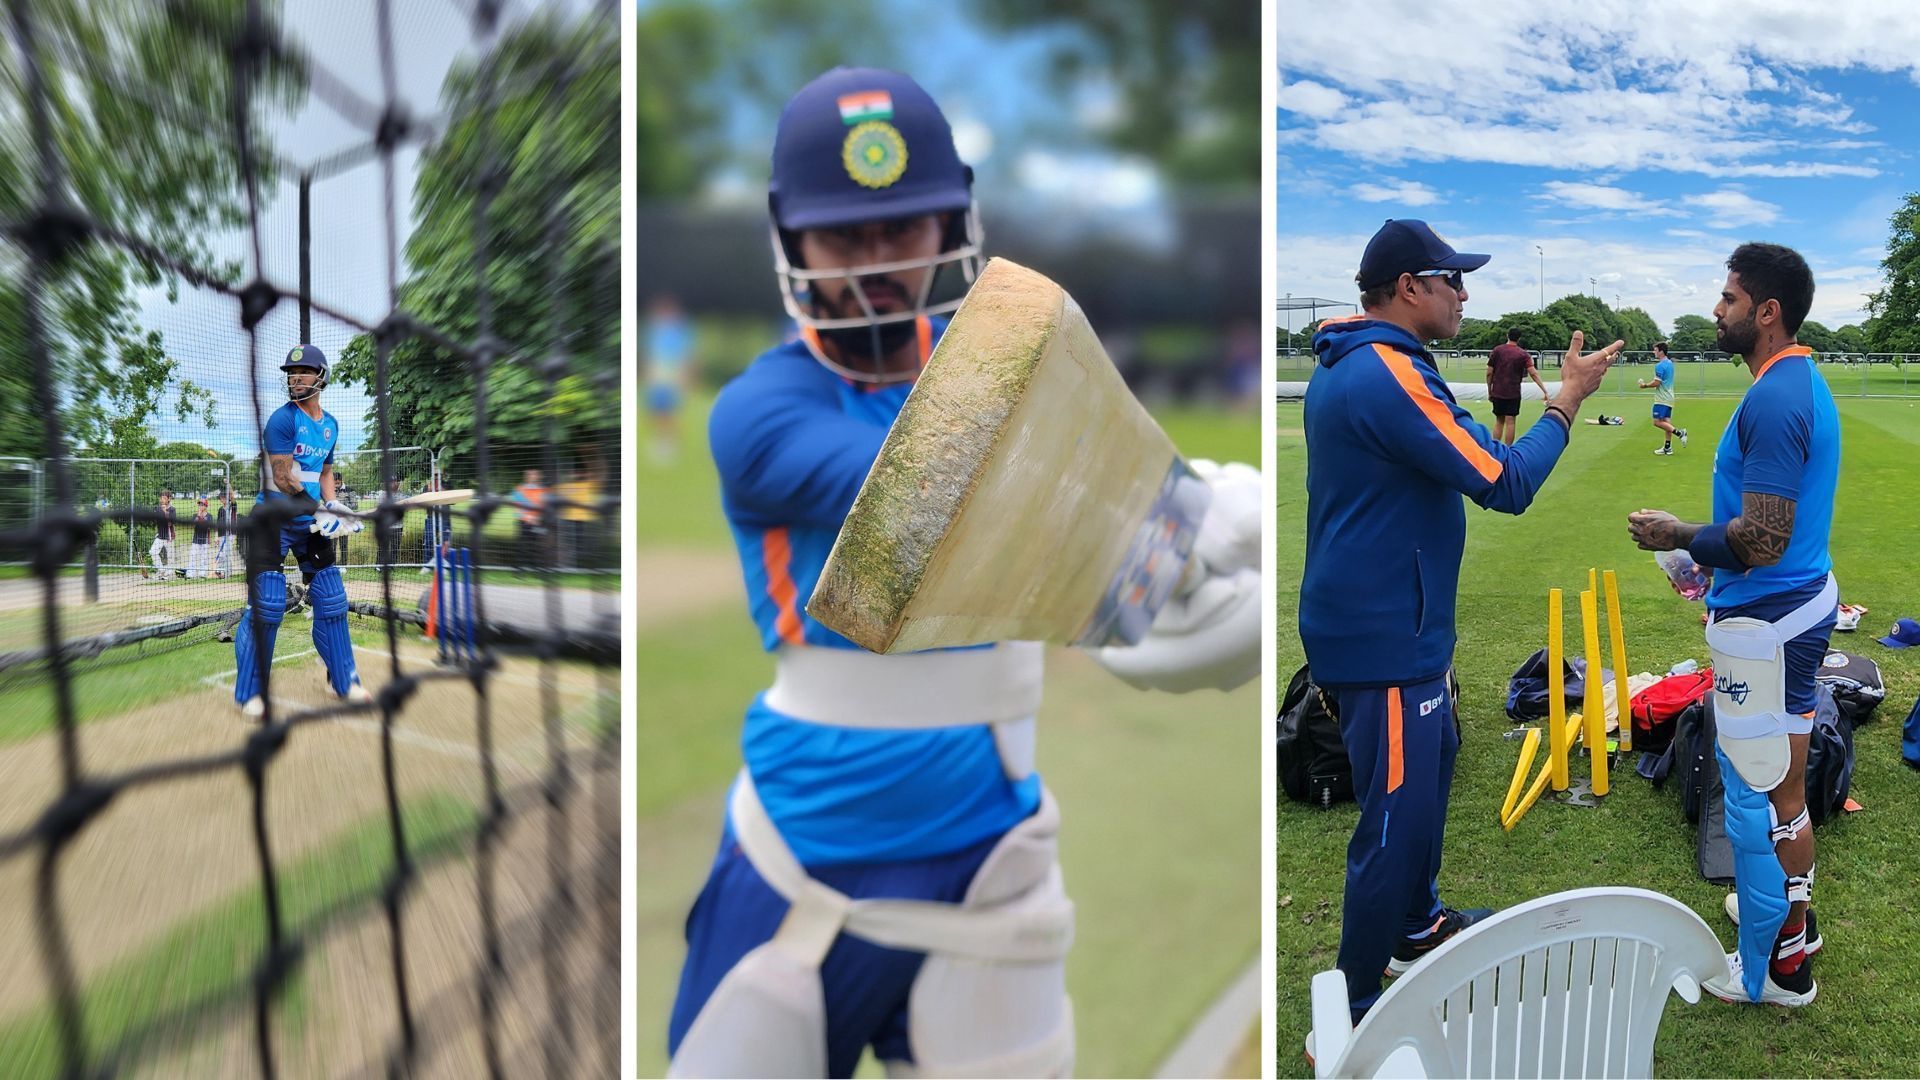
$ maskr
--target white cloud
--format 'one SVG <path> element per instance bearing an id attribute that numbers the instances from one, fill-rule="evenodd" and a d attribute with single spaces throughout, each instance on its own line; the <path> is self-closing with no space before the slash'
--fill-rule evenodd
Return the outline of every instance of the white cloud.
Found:
<path id="1" fill-rule="evenodd" d="M 1681 201 L 1686 205 L 1700 209 L 1706 214 L 1706 223 L 1709 227 L 1725 229 L 1753 225 L 1771 224 L 1779 220 L 1781 208 L 1777 205 L 1753 198 L 1737 187 L 1730 186 L 1711 193 L 1684 196 Z"/>
<path id="2" fill-rule="evenodd" d="M 1560 181 L 1549 181 L 1535 198 L 1572 207 L 1623 213 L 1634 216 L 1674 216 L 1679 213 L 1661 200 L 1636 192 L 1604 184 Z"/>
<path id="3" fill-rule="evenodd" d="M 1878 176 L 1880 166 L 1859 156 L 1858 136 L 1871 130 L 1838 95 L 1821 89 L 1816 76 L 1824 71 L 1904 72 L 1920 82 L 1920 20 L 1912 20 L 1905 0 L 1810 5 L 1794 0 L 1699 0 L 1683 5 L 1651 5 L 1635 0 L 1585 0 L 1579 5 L 1544 5 L 1515 0 L 1436 5 L 1420 0 L 1375 0 L 1368 22 L 1393 31 L 1367 35 L 1365 49 L 1352 48 L 1353 25 L 1345 19 L 1299 19 L 1281 36 L 1279 64 L 1304 108 L 1287 107 L 1282 126 L 1308 130 L 1317 146 L 1374 162 L 1465 160 L 1587 171 L 1654 169 L 1719 177 Z"/>
<path id="4" fill-rule="evenodd" d="M 1279 108 L 1313 118 L 1325 119 L 1336 115 L 1347 107 L 1350 99 L 1345 93 L 1321 83 L 1309 81 L 1287 83 L 1279 88 L 1276 95 L 1276 102 Z"/>
<path id="5" fill-rule="evenodd" d="M 1439 222 L 1438 226 L 1461 249 L 1489 253 L 1494 257 L 1486 267 L 1468 276 L 1467 316 L 1490 319 L 1512 312 L 1535 310 L 1540 302 L 1542 260 L 1533 247 L 1537 242 L 1544 250 L 1546 300 L 1574 293 L 1598 291 L 1610 306 L 1619 295 L 1621 307 L 1642 307 L 1666 330 L 1678 314 L 1709 315 L 1725 278 L 1725 261 L 1733 245 L 1725 236 L 1679 237 L 1664 241 L 1651 236 L 1596 240 L 1573 235 L 1547 237 L 1471 234 Z M 1355 299 L 1352 275 L 1370 234 L 1363 232 L 1338 235 L 1278 235 L 1277 242 L 1281 269 L 1278 291 L 1343 300 Z M 1831 327 L 1862 321 L 1866 294 L 1883 286 L 1878 266 L 1860 264 L 1828 266 L 1814 260 L 1817 289 L 1811 318 Z"/>
<path id="6" fill-rule="evenodd" d="M 1386 185 L 1364 182 L 1353 184 L 1349 191 L 1354 198 L 1367 202 L 1392 202 L 1410 206 L 1425 206 L 1440 202 L 1439 194 L 1424 184 L 1412 180 Z"/>

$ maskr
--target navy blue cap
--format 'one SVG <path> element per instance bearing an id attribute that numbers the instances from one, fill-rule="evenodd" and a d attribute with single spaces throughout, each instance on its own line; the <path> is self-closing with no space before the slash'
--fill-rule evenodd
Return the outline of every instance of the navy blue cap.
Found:
<path id="1" fill-rule="evenodd" d="M 788 103 L 780 116 L 773 147 L 769 202 L 775 223 L 782 229 L 796 231 L 967 210 L 971 203 L 972 170 L 959 159 L 948 122 L 929 94 L 907 75 L 885 70 L 842 67 L 825 73 L 802 88 Z"/>
<path id="2" fill-rule="evenodd" d="M 1476 270 L 1490 261 L 1491 255 L 1458 252 L 1423 221 L 1412 219 L 1388 219 L 1368 243 L 1355 279 L 1362 291 L 1393 281 L 1402 273 L 1416 273 L 1428 270 L 1455 270 L 1466 272 Z"/>
<path id="3" fill-rule="evenodd" d="M 1920 644 L 1920 621 L 1910 618 L 1901 618 L 1896 623 L 1889 635 L 1878 639 L 1881 644 L 1891 648 L 1903 648 Z"/>
<path id="4" fill-rule="evenodd" d="M 300 368 L 312 369 L 324 372 L 328 369 L 327 359 L 323 351 L 311 344 L 302 344 L 291 349 L 281 367 L 282 371 Z"/>

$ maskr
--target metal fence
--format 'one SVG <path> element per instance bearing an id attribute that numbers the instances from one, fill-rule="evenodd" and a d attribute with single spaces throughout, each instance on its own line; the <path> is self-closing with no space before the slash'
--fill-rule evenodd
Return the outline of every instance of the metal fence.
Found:
<path id="1" fill-rule="evenodd" d="M 1815 354 L 1817 367 L 1834 395 L 1863 398 L 1920 398 L 1920 354 L 1834 354 Z M 1693 353 L 1671 357 L 1676 365 L 1674 392 L 1678 398 L 1742 395 L 1752 379 L 1742 359 L 1725 353 Z M 1655 356 L 1649 351 L 1622 354 L 1605 376 L 1599 394 L 1632 395 L 1646 392 L 1636 384 L 1650 377 Z M 1302 339 L 1292 350 L 1281 349 L 1276 359 L 1276 379 L 1281 398 L 1298 398 L 1318 363 Z M 1439 371 L 1450 382 L 1483 382 L 1488 358 L 1487 351 L 1437 349 L 1432 352 Z M 1556 380 L 1561 353 L 1555 352 L 1536 353 L 1536 363 L 1543 380 Z"/>

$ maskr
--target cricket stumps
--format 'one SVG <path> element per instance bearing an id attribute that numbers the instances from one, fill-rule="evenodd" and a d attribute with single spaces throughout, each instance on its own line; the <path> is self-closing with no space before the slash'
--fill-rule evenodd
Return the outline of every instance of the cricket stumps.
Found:
<path id="1" fill-rule="evenodd" d="M 1562 589 L 1548 591 L 1548 716 L 1546 721 L 1548 758 L 1531 784 L 1525 782 L 1540 740 L 1538 728 L 1529 730 L 1499 815 L 1503 829 L 1510 830 L 1550 786 L 1556 792 L 1566 792 L 1571 786 L 1570 761 L 1576 740 L 1586 748 L 1590 762 L 1591 790 L 1598 797 L 1609 793 L 1609 756 L 1614 746 L 1607 737 L 1604 676 L 1598 625 L 1600 594 L 1603 587 L 1613 666 L 1615 714 L 1618 722 L 1618 750 L 1630 751 L 1632 720 L 1626 676 L 1626 649 L 1616 573 L 1609 569 L 1602 575 L 1590 568 L 1587 588 L 1579 593 L 1583 649 L 1587 672 L 1580 711 L 1568 716 L 1565 705 L 1564 660 L 1564 607 Z"/>

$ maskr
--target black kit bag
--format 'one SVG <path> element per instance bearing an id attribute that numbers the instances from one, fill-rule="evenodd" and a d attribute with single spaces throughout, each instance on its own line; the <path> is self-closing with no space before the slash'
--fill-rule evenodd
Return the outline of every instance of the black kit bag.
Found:
<path id="1" fill-rule="evenodd" d="M 1343 743 L 1333 700 L 1312 682 L 1308 667 L 1303 665 L 1290 680 L 1282 699 L 1276 722 L 1276 767 L 1281 788 L 1293 800 L 1323 807 L 1354 799 L 1352 767 Z M 1449 672 L 1449 686 L 1454 706 L 1453 715 L 1457 737 L 1461 732 L 1458 704 L 1460 692 L 1458 679 Z"/>
<path id="2" fill-rule="evenodd" d="M 1711 695 L 1682 713 L 1662 766 L 1652 771 L 1659 775 L 1656 786 L 1671 778 L 1679 784 L 1683 814 L 1699 826 L 1696 838 L 1696 865 L 1703 879 L 1716 882 L 1732 882 L 1734 857 L 1724 827 L 1724 787 L 1714 749 L 1715 730 Z M 1811 823 L 1818 825 L 1842 813 L 1848 797 L 1853 766 L 1853 726 L 1840 711 L 1829 687 L 1820 683 L 1814 725 L 1809 744 L 1806 771 L 1807 802 Z"/>
<path id="3" fill-rule="evenodd" d="M 1324 807 L 1354 798 L 1352 771 L 1330 701 L 1311 680 L 1308 667 L 1302 666 L 1290 681 L 1281 703 L 1277 723 L 1276 758 L 1278 776 L 1283 790 L 1291 799 Z"/>
<path id="4" fill-rule="evenodd" d="M 1830 688 L 1839 711 L 1851 726 L 1866 721 L 1885 698 L 1886 690 L 1878 664 L 1870 658 L 1837 650 L 1832 650 L 1827 653 L 1815 678 Z"/>

